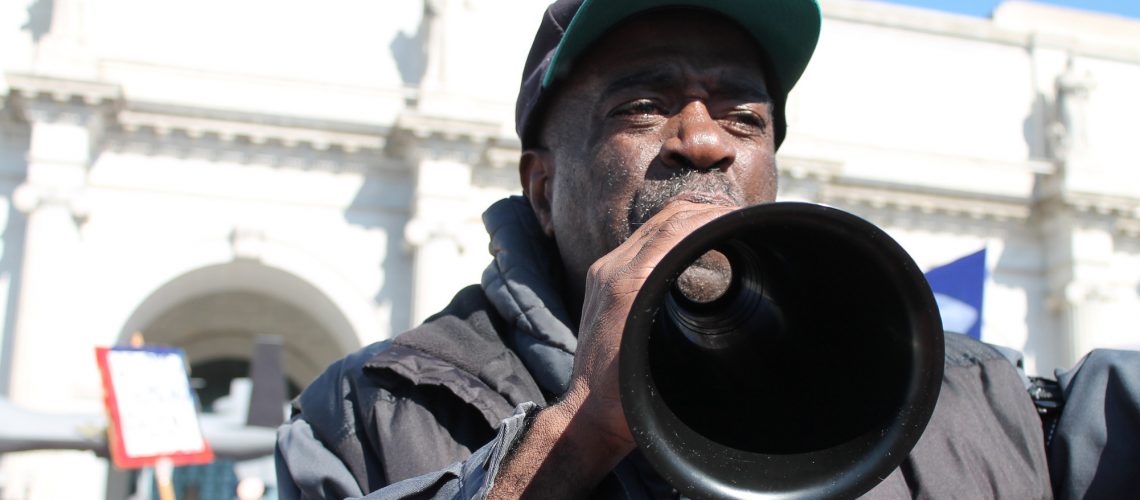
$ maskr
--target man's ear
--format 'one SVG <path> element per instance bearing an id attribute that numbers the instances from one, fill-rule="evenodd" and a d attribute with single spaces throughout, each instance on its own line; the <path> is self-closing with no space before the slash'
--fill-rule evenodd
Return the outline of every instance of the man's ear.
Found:
<path id="1" fill-rule="evenodd" d="M 521 153 L 519 165 L 519 175 L 524 195 L 528 200 L 543 231 L 547 236 L 554 237 L 551 208 L 553 200 L 553 188 L 555 167 L 552 156 L 548 150 L 540 148 L 526 149 Z"/>

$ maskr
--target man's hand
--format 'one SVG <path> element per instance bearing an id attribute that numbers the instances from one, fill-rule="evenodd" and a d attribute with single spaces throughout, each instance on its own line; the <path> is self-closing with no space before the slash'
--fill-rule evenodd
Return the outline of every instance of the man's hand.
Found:
<path id="1" fill-rule="evenodd" d="M 632 303 L 649 274 L 669 250 L 700 226 L 733 210 L 725 207 L 678 200 L 669 203 L 617 248 L 597 261 L 588 272 L 574 368 L 568 391 L 560 402 L 540 412 L 522 442 L 504 465 L 495 481 L 491 497 L 508 498 L 525 495 L 545 498 L 582 496 L 590 491 L 636 445 L 631 435 L 621 406 L 618 377 L 618 362 L 622 334 Z"/>

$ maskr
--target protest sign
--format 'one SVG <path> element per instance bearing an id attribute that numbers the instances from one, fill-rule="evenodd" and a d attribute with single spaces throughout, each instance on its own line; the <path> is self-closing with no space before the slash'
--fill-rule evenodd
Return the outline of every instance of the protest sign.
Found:
<path id="1" fill-rule="evenodd" d="M 176 465 L 210 463 L 214 454 L 202 434 L 198 419 L 196 400 L 187 376 L 184 354 L 177 348 L 149 347 L 127 347 L 97 348 L 96 353 L 105 393 L 105 403 L 109 418 L 108 441 L 114 463 L 119 468 L 135 468 L 152 466 L 161 460 Z"/>

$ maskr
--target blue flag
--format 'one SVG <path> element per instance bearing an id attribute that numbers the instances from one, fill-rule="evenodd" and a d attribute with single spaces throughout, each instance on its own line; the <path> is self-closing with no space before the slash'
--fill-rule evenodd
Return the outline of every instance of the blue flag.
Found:
<path id="1" fill-rule="evenodd" d="M 984 287 L 986 279 L 986 249 L 979 251 L 938 267 L 928 270 L 925 275 L 937 300 L 945 331 L 961 333 L 980 340 Z"/>

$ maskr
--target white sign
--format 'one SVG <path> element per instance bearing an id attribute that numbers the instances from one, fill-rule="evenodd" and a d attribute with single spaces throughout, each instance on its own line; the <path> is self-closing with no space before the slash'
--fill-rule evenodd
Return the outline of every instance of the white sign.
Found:
<path id="1" fill-rule="evenodd" d="M 180 350 L 168 348 L 99 348 L 97 354 L 105 385 L 107 407 L 113 423 L 111 439 L 112 454 L 118 467 L 129 468 L 153 465 L 156 460 L 163 457 L 168 458 L 175 464 L 206 463 L 212 460 L 212 453 L 201 432 L 198 420 L 196 402 L 187 377 L 184 358 Z"/>

